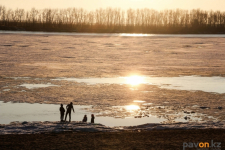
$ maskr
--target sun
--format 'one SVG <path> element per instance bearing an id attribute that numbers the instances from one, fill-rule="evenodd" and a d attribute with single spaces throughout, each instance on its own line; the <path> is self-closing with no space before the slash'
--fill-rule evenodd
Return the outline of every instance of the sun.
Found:
<path id="1" fill-rule="evenodd" d="M 124 108 L 128 111 L 134 111 L 140 109 L 140 107 L 136 105 L 128 105 Z"/>
<path id="2" fill-rule="evenodd" d="M 144 83 L 144 77 L 140 76 L 131 76 L 129 77 L 125 77 L 126 79 L 127 84 L 134 85 L 136 85 Z"/>

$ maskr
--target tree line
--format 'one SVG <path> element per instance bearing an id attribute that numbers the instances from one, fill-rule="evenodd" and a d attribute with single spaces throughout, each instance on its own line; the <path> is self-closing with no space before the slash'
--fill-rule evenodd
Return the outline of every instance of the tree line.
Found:
<path id="1" fill-rule="evenodd" d="M 224 33 L 225 25 L 225 12 L 217 11 L 205 11 L 200 9 L 186 10 L 179 9 L 158 11 L 156 10 L 146 8 L 142 9 L 133 9 L 123 10 L 119 8 L 113 8 L 97 9 L 93 11 L 88 11 L 81 8 L 53 9 L 44 9 L 40 10 L 33 8 L 28 11 L 18 8 L 14 10 L 8 9 L 4 6 L 0 6 L 0 30 L 17 30 L 40 31 L 61 31 L 84 32 L 90 32 L 127 33 Z"/>

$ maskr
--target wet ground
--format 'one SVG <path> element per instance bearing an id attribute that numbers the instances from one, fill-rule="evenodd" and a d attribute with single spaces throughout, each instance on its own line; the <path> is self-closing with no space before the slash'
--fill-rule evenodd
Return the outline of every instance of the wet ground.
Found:
<path id="1" fill-rule="evenodd" d="M 93 113 L 99 118 L 99 122 L 107 118 L 112 119 L 112 122 L 119 122 L 127 126 L 127 119 L 132 118 L 130 125 L 137 123 L 151 122 L 151 117 L 155 117 L 156 122 L 163 122 L 208 121 L 212 120 L 217 121 L 225 120 L 225 109 L 224 76 L 225 76 L 224 59 L 225 54 L 224 47 L 225 42 L 224 38 L 192 38 L 170 37 L 138 37 L 96 36 L 43 35 L 1 34 L 0 41 L 0 101 L 18 103 L 61 104 L 67 104 L 72 101 L 76 105 L 91 105 L 92 107 L 83 109 L 89 113 Z M 55 119 L 57 119 L 58 104 L 55 111 L 54 109 Z M 134 106 L 132 110 L 126 109 L 126 106 Z M 43 112 L 39 112 L 41 117 Z M 18 104 L 15 104 L 17 109 Z"/>
<path id="2" fill-rule="evenodd" d="M 186 109 L 170 107 L 156 106 L 154 107 L 147 103 L 143 103 L 142 105 L 135 104 L 137 105 L 115 106 L 110 107 L 100 106 L 86 106 L 74 105 L 75 113 L 72 113 L 72 117 L 71 120 L 76 121 L 82 121 L 84 115 L 88 115 L 88 122 L 90 122 L 91 114 L 95 114 L 95 122 L 108 126 L 112 127 L 117 126 L 133 126 L 140 125 L 148 123 L 167 123 L 165 124 L 181 122 L 183 123 L 188 122 L 197 122 L 218 121 L 217 119 L 207 115 L 192 111 L 190 109 Z M 0 102 L 1 111 L 0 114 L 1 117 L 0 124 L 8 124 L 11 122 L 20 121 L 18 122 L 30 121 L 28 122 L 37 121 L 60 121 L 59 105 L 51 104 L 40 104 L 34 103 L 36 104 L 22 103 L 10 103 L 12 102 L 6 103 Z M 67 121 L 69 119 L 67 116 Z"/>

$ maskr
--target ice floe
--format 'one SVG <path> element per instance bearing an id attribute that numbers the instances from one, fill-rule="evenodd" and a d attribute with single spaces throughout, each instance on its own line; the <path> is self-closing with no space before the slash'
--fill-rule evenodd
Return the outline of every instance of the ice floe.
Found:
<path id="1" fill-rule="evenodd" d="M 28 89 L 41 88 L 43 88 L 53 86 L 57 86 L 59 85 L 54 85 L 50 83 L 46 84 L 21 84 L 20 86 L 26 87 Z"/>

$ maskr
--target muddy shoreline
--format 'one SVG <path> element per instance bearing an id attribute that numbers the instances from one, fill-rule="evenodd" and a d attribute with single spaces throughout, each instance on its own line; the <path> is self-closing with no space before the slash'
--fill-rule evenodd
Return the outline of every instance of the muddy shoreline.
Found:
<path id="1" fill-rule="evenodd" d="M 224 149 L 225 135 L 225 129 L 213 129 L 197 130 L 193 130 L 166 130 L 138 131 L 126 132 L 128 131 L 118 133 L 114 132 L 98 132 L 92 133 L 88 132 L 67 133 L 53 134 L 41 134 L 19 135 L 0 135 L 0 143 L 1 149 L 161 149 L 169 149 L 173 150 L 178 149 L 183 149 L 183 142 L 207 142 L 211 144 L 211 139 L 215 142 L 221 142 L 221 149 Z"/>

